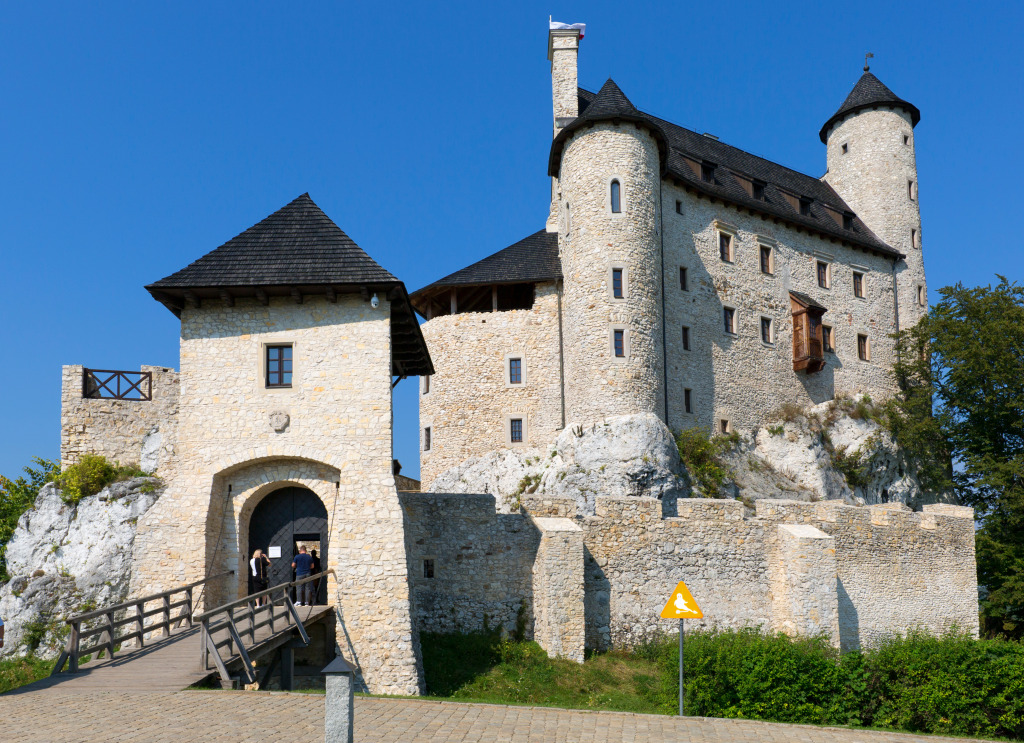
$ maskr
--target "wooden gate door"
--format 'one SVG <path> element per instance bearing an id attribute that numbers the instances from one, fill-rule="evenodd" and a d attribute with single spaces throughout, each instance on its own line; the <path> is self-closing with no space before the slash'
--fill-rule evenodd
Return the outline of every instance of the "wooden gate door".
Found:
<path id="1" fill-rule="evenodd" d="M 275 547 L 280 549 L 280 557 L 272 557 L 268 580 L 271 586 L 293 580 L 291 564 L 296 546 L 296 536 L 300 536 L 299 540 L 318 541 L 321 549 L 320 558 L 325 570 L 328 563 L 328 516 L 326 508 L 318 496 L 309 489 L 298 487 L 284 487 L 269 494 L 254 509 L 249 526 L 249 555 L 244 559 L 247 566 L 255 549 L 261 548 L 268 556 Z M 325 587 L 322 585 L 318 602 L 326 598 Z"/>

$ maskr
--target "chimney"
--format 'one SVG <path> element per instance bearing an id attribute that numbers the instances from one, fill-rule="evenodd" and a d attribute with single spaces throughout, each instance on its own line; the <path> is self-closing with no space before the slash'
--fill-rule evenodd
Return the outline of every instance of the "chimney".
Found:
<path id="1" fill-rule="evenodd" d="M 561 128 L 578 116 L 578 94 L 577 61 L 579 41 L 583 33 L 584 24 L 568 24 L 549 22 L 548 58 L 551 63 L 554 126 L 553 136 L 557 135 Z"/>

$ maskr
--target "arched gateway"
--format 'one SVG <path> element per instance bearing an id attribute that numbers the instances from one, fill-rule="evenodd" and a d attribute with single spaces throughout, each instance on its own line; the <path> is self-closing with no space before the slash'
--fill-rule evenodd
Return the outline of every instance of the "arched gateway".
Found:
<path id="1" fill-rule="evenodd" d="M 248 537 L 249 552 L 246 563 L 256 548 L 263 549 L 265 554 L 271 555 L 270 586 L 292 580 L 291 561 L 300 544 L 305 544 L 308 548 L 317 550 L 323 564 L 328 567 L 329 520 L 326 507 L 317 495 L 307 488 L 285 486 L 270 493 L 256 505 L 249 520 Z M 327 581 L 322 581 L 315 603 L 326 603 Z"/>

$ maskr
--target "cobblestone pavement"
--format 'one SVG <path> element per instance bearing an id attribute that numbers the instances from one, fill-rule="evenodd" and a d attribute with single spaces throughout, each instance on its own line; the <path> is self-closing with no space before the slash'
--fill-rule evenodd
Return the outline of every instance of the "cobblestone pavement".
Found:
<path id="1" fill-rule="evenodd" d="M 324 695 L 257 692 L 188 691 L 172 693 L 65 692 L 48 690 L 0 696 L 0 738 L 6 743 L 181 743 L 185 741 L 321 743 L 324 739 Z M 741 721 L 557 709 L 374 698 L 356 698 L 356 743 L 713 743 L 917 743 L 958 739 Z"/>

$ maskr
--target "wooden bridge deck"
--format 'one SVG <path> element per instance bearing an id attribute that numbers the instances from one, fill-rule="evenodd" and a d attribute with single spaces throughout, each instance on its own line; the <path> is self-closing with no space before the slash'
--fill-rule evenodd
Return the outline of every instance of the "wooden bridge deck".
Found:
<path id="1" fill-rule="evenodd" d="M 200 626 L 171 632 L 171 636 L 148 640 L 144 648 L 128 648 L 116 653 L 113 659 L 107 657 L 81 665 L 78 673 L 64 672 L 18 688 L 7 693 L 13 695 L 56 687 L 67 693 L 104 691 L 143 692 L 164 692 L 179 691 L 218 674 L 215 669 L 203 670 L 200 661 Z M 295 606 L 304 627 L 322 620 L 334 610 L 332 606 Z M 271 634 L 267 626 L 256 631 L 255 643 L 246 642 L 246 648 L 263 646 L 265 650 L 272 649 Z M 230 669 L 237 670 L 237 655 L 227 664 Z M 283 644 L 291 632 L 279 633 Z"/>

